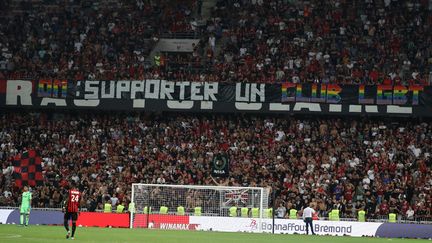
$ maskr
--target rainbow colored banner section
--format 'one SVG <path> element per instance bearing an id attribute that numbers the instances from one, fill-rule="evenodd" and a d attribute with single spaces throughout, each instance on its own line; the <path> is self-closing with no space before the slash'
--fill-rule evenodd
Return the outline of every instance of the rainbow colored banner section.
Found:
<path id="1" fill-rule="evenodd" d="M 405 86 L 401 85 L 373 85 L 369 86 L 363 85 L 343 85 L 343 86 L 336 84 L 305 84 L 283 83 L 281 86 L 281 102 L 306 102 L 321 103 L 336 104 L 340 103 L 361 104 L 392 105 L 419 105 L 419 93 L 424 90 L 424 86 L 416 85 Z"/>
<path id="2" fill-rule="evenodd" d="M 42 97 L 61 98 L 67 98 L 68 82 L 67 80 L 39 80 L 37 88 L 38 97 Z"/>

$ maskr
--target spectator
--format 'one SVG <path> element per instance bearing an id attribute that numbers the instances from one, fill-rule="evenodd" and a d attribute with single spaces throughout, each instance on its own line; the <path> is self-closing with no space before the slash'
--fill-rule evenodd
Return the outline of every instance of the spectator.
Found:
<path id="1" fill-rule="evenodd" d="M 320 216 L 326 217 L 330 209 L 337 207 L 341 213 L 341 217 L 356 217 L 354 211 L 364 204 L 368 219 L 384 215 L 391 209 L 406 215 L 410 207 L 414 210 L 414 217 L 430 217 L 431 199 L 431 135 L 432 128 L 430 123 L 414 120 L 395 120 L 319 118 L 238 116 L 220 115 L 195 115 L 171 114 L 167 115 L 131 114 L 109 114 L 35 113 L 6 112 L 0 115 L 0 150 L 3 154 L 0 160 L 5 170 L 11 166 L 11 158 L 25 147 L 39 149 L 44 159 L 44 186 L 34 188 L 34 207 L 56 207 L 61 197 L 61 190 L 73 177 L 81 182 L 80 190 L 84 191 L 84 206 L 102 210 L 104 201 L 129 203 L 132 183 L 195 184 L 237 186 L 258 186 L 274 188 L 277 202 L 285 202 L 300 211 L 311 202 L 317 203 Z M 213 155 L 221 149 L 226 150 L 230 160 L 230 178 L 213 181 L 208 167 Z M 8 173 L 0 175 L 1 204 L 11 206 L 17 205 L 18 199 L 12 176 Z M 193 196 L 184 195 L 188 207 L 194 207 L 197 202 L 190 200 Z M 4 196 L 5 190 L 10 192 L 9 197 Z"/>
<path id="2" fill-rule="evenodd" d="M 407 220 L 414 220 L 414 215 L 415 213 L 411 206 L 409 206 L 409 208 L 406 212 L 406 216 Z"/>
<path id="3" fill-rule="evenodd" d="M 280 202 L 278 209 L 277 207 L 276 214 L 277 218 L 285 218 L 285 217 L 287 210 L 282 202 L 281 204 Z"/>
<path id="4" fill-rule="evenodd" d="M 104 4 L 100 1 L 94 1 L 89 5 L 84 1 L 71 1 L 45 6 L 43 2 L 20 6 L 19 2 L 4 3 L 1 8 L 2 23 L 0 27 L 0 78 L 17 79 L 36 79 L 55 78 L 76 80 L 89 79 L 103 80 L 120 79 L 168 78 L 174 80 L 236 82 L 304 82 L 382 84 L 431 84 L 431 58 L 430 9 L 428 1 L 334 1 L 232 1 L 218 0 L 207 22 L 200 18 L 202 1 L 185 0 L 174 3 L 168 0 L 156 1 L 127 0 L 120 3 Z M 199 39 L 199 54 L 171 53 L 171 60 L 180 59 L 181 65 L 177 65 L 176 61 L 170 62 L 162 69 L 144 61 L 152 59 L 150 52 L 161 37 L 176 37 L 176 34 Z M 77 6 L 84 11 L 73 11 Z"/>

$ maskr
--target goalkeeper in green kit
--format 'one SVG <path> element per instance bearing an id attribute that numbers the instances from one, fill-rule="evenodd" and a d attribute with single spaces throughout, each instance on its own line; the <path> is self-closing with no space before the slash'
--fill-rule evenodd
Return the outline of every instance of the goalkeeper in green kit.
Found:
<path id="1" fill-rule="evenodd" d="M 32 197 L 31 192 L 29 192 L 29 189 L 26 185 L 23 190 L 22 196 L 22 200 L 20 208 L 20 225 L 28 226 L 29 220 L 30 211 L 31 207 L 31 203 Z"/>

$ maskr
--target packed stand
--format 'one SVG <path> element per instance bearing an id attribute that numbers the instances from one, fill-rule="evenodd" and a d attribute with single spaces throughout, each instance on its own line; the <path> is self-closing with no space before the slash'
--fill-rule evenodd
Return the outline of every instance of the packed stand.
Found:
<path id="1" fill-rule="evenodd" d="M 152 74 L 152 70 L 147 70 L 151 62 L 149 55 L 155 44 L 161 36 L 179 33 L 195 33 L 201 29 L 193 30 L 190 24 L 193 18 L 192 13 L 196 2 L 192 0 L 174 1 L 170 0 L 156 1 L 149 0 L 99 1 L 72 0 L 68 1 L 57 0 L 46 1 L 31 0 L 27 1 L 5 1 L 0 6 L 0 79 L 38 79 L 55 78 L 76 80 L 93 79 L 113 80 L 118 79 L 143 79 Z"/>
<path id="2" fill-rule="evenodd" d="M 131 195 L 131 183 L 142 183 L 247 186 L 270 187 L 276 189 L 276 205 L 300 210 L 312 200 L 317 203 L 320 216 L 327 216 L 328 212 L 336 206 L 341 212 L 341 217 L 356 217 L 357 209 L 366 208 L 368 218 L 384 217 L 390 212 L 395 212 L 407 219 L 431 219 L 432 151 L 432 126 L 430 122 L 362 119 L 271 117 L 212 115 L 195 115 L 91 114 L 12 113 L 0 114 L 0 161 L 3 167 L 0 177 L 0 206 L 17 206 L 20 193 L 12 179 L 12 157 L 26 149 L 35 148 L 40 150 L 43 158 L 44 186 L 33 188 L 33 207 L 58 207 L 63 197 L 62 189 L 71 180 L 79 182 L 84 195 L 82 206 L 91 211 L 102 209 L 102 205 L 109 199 L 115 208 L 120 202 L 128 205 Z M 213 155 L 222 151 L 228 153 L 230 160 L 230 177 L 225 179 L 211 178 L 210 166 Z"/>
<path id="3" fill-rule="evenodd" d="M 65 78 L 74 80 L 91 79 L 131 79 L 164 78 L 176 80 L 185 80 L 231 82 L 314 82 L 408 84 L 429 84 L 432 80 L 432 37 L 430 30 L 432 23 L 432 2 L 425 0 L 346 1 L 342 0 L 317 1 L 218 0 L 209 19 L 205 22 L 201 16 L 202 0 L 165 1 L 139 0 L 117 1 L 62 1 L 52 0 L 50 5 L 28 5 L 31 0 L 20 6 L 13 6 L 15 1 L 3 1 L 1 15 L 3 20 L 0 25 L 0 78 Z M 190 33 L 201 41 L 195 50 L 185 58 L 174 53 L 167 54 L 172 61 L 162 66 L 154 65 L 150 52 L 160 37 L 176 33 Z M 175 63 L 177 58 L 182 64 Z"/>
<path id="4" fill-rule="evenodd" d="M 432 1 L 359 1 L 347 1 L 339 0 L 321 1 L 315 0 L 307 1 L 219 0 L 213 16 L 220 20 L 223 27 L 225 36 L 222 50 L 215 60 L 216 73 L 221 73 L 219 80 L 236 80 L 248 82 L 279 82 L 288 80 L 296 82 L 303 82 L 378 83 L 427 83 L 431 81 L 432 50 L 430 28 L 432 24 Z"/>

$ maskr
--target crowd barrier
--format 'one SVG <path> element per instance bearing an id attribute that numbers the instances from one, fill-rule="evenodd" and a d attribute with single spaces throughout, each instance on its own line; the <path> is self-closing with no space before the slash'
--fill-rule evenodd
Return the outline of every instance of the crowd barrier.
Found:
<path id="1" fill-rule="evenodd" d="M 162 229 L 185 230 L 219 231 L 228 232 L 248 232 L 255 233 L 262 232 L 271 233 L 274 227 L 274 233 L 279 234 L 306 234 L 305 225 L 302 220 L 276 219 L 274 225 L 272 219 L 265 219 L 221 217 L 160 215 L 153 215 L 135 214 L 134 227 L 138 227 Z M 384 237 L 393 238 L 415 238 L 432 239 L 432 224 L 411 224 L 393 223 L 373 222 L 331 221 L 319 220 L 314 222 L 314 230 L 318 235 L 351 236 L 359 237 L 364 236 Z M 114 213 L 86 212 L 81 212 L 77 224 L 86 227 L 129 227 L 129 213 L 124 213 L 120 214 Z M 48 211 L 35 209 L 31 211 L 30 224 L 49 225 L 63 225 L 63 213 L 59 211 Z M 19 224 L 19 209 L 0 209 L 0 224 Z"/>
<path id="2" fill-rule="evenodd" d="M 118 213 L 108 213 L 86 212 L 81 212 L 78 218 L 77 225 L 89 227 L 120 227 L 129 228 L 129 213 L 116 214 Z M 60 211 L 55 211 L 37 210 L 31 210 L 29 224 L 34 225 L 63 225 L 63 218 L 64 214 Z M 20 215 L 18 209 L 0 209 L 0 224 L 19 224 L 20 220 Z"/>
<path id="3" fill-rule="evenodd" d="M 128 228 L 130 223 L 129 218 L 129 213 L 111 213 L 89 212 L 82 212 L 79 216 L 77 223 L 79 225 L 91 227 L 121 227 Z"/>

